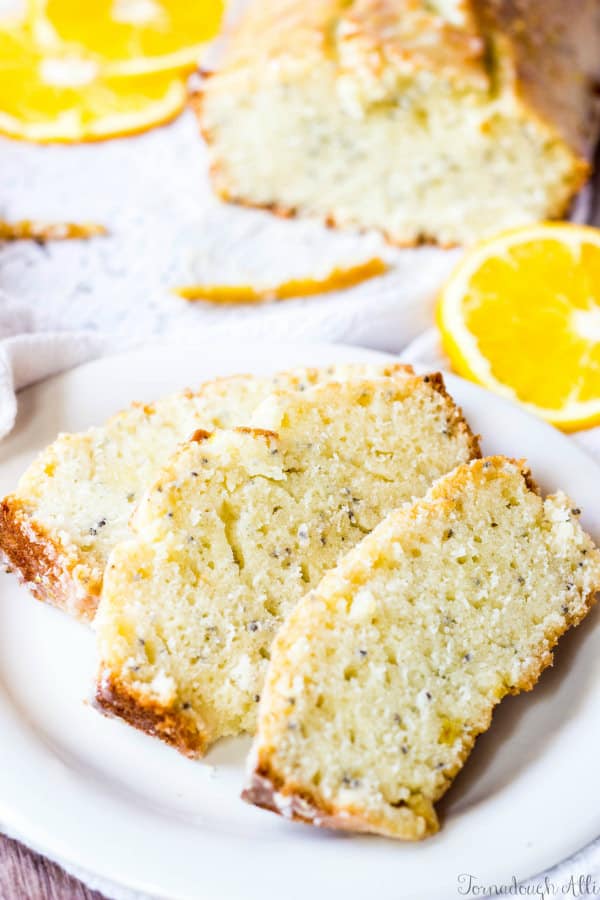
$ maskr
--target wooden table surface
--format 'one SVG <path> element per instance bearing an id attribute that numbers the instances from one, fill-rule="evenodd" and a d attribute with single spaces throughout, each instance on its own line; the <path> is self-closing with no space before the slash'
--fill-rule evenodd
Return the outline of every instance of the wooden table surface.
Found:
<path id="1" fill-rule="evenodd" d="M 0 835 L 0 900 L 105 900 L 102 894 L 90 890 L 81 883 L 64 872 L 59 866 L 32 852 L 17 842 Z"/>

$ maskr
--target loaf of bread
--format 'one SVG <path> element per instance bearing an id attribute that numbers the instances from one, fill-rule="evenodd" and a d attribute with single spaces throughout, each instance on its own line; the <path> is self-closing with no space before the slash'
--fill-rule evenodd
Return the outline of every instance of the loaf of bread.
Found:
<path id="1" fill-rule="evenodd" d="M 589 173 L 588 156 L 598 132 L 592 84 L 600 69 L 600 8 L 596 0 L 371 0 L 264 0 L 252 3 L 230 35 L 219 66 L 206 79 L 196 99 L 200 125 L 208 145 L 214 189 L 225 199 L 268 208 L 284 215 L 311 215 L 335 225 L 379 229 L 393 242 L 405 246 L 428 240 L 444 245 L 461 244 L 506 227 L 562 216 Z"/>
<path id="2" fill-rule="evenodd" d="M 494 707 L 507 694 L 532 689 L 543 669 L 552 662 L 552 649 L 562 633 L 585 617 L 600 586 L 600 552 L 578 524 L 578 512 L 562 493 L 542 501 L 522 464 L 500 457 L 474 461 L 439 480 L 425 497 L 392 513 L 299 603 L 276 637 L 262 697 L 246 800 L 291 818 L 326 827 L 373 832 L 413 841 L 435 832 L 439 825 L 433 804 L 443 795 L 466 760 L 478 734 L 489 727 Z"/>
<path id="3" fill-rule="evenodd" d="M 144 489 L 152 484 L 161 466 L 166 462 L 179 442 L 187 439 L 195 430 L 246 424 L 256 406 L 273 390 L 283 387 L 302 389 L 321 380 L 355 374 L 399 377 L 412 370 L 399 364 L 372 364 L 345 364 L 318 369 L 301 368 L 266 378 L 241 375 L 209 381 L 196 390 L 177 393 L 152 404 L 136 404 L 110 419 L 106 424 L 78 434 L 63 434 L 39 456 L 20 479 L 16 492 L 4 498 L 0 506 L 0 552 L 10 568 L 16 571 L 35 596 L 86 620 L 93 617 L 97 606 L 106 560 L 111 549 L 128 535 L 128 520 Z"/>
<path id="4" fill-rule="evenodd" d="M 134 536 L 116 547 L 109 559 L 95 625 L 99 648 L 100 669 L 96 695 L 99 707 L 170 743 L 189 755 L 199 755 L 218 737 L 253 731 L 271 642 L 282 621 L 308 589 L 391 510 L 415 495 L 423 495 L 436 478 L 478 454 L 478 444 L 444 390 L 441 376 L 410 377 L 329 382 L 304 391 L 276 393 L 255 411 L 252 428 L 201 433 L 175 453 L 139 506 L 132 521 Z"/>

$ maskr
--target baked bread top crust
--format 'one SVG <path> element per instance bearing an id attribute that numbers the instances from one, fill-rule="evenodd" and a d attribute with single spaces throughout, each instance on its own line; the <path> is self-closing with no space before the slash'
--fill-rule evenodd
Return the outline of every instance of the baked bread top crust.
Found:
<path id="1" fill-rule="evenodd" d="M 591 81 L 600 76 L 600 10 L 595 0 L 485 0 L 330 0 L 264 0 L 250 5 L 228 36 L 225 54 L 218 71 L 220 87 L 212 84 L 210 89 L 228 91 L 227 79 L 243 77 L 249 88 L 270 78 L 281 80 L 309 71 L 326 60 L 337 70 L 343 98 L 351 97 L 357 114 L 375 104 L 397 101 L 403 82 L 416 72 L 428 72 L 464 91 L 487 96 L 502 109 L 512 105 L 540 121 L 550 133 L 561 137 L 583 161 L 595 128 L 590 118 Z"/>

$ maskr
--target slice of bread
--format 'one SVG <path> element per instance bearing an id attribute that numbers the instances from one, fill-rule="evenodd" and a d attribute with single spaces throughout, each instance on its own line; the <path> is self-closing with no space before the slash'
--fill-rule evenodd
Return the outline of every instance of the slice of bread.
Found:
<path id="1" fill-rule="evenodd" d="M 207 142 L 213 185 L 224 199 L 268 208 L 282 215 L 308 215 L 342 227 L 377 228 L 399 246 L 431 241 L 444 245 L 468 243 L 501 229 L 563 215 L 591 170 L 587 158 L 599 133 L 594 94 L 600 59 L 600 18 L 597 0 L 454 0 L 450 3 L 427 0 L 264 0 L 249 4 L 229 36 L 222 58 L 195 98 L 200 127 Z"/>
<path id="2" fill-rule="evenodd" d="M 253 731 L 272 640 L 283 619 L 308 589 L 391 510 L 414 495 L 423 495 L 436 478 L 478 454 L 478 444 L 445 391 L 441 376 L 331 382 L 300 392 L 275 394 L 256 411 L 252 428 L 204 433 L 179 449 L 142 502 L 131 523 L 136 537 L 117 546 L 108 561 L 96 624 L 101 664 L 96 697 L 100 707 L 171 743 L 189 755 L 198 755 L 218 737 Z"/>
<path id="3" fill-rule="evenodd" d="M 37 598 L 51 603 L 87 620 L 94 615 L 99 598 L 106 561 L 112 548 L 129 534 L 129 518 L 144 489 L 150 485 L 179 442 L 188 439 L 195 430 L 247 424 L 253 411 L 272 391 L 283 387 L 301 390 L 323 380 L 361 375 L 400 377 L 412 371 L 407 365 L 377 364 L 344 364 L 322 368 L 301 368 L 268 377 L 241 375 L 209 381 L 196 390 L 176 393 L 151 404 L 136 404 L 111 418 L 106 424 L 78 434 L 63 434 L 39 455 L 22 477 L 15 492 L 4 499 L 0 506 L 0 552 Z"/>
<path id="4" fill-rule="evenodd" d="M 585 617 L 600 586 L 600 553 L 577 522 L 578 511 L 562 493 L 542 500 L 522 463 L 498 457 L 471 462 L 438 481 L 425 497 L 392 513 L 297 605 L 275 640 L 261 704 L 246 799 L 288 817 L 326 827 L 365 831 L 414 840 L 431 834 L 439 828 L 434 803 L 444 794 L 469 754 L 477 735 L 489 727 L 495 705 L 507 694 L 532 689 L 544 668 L 552 663 L 552 650 L 561 634 Z"/>

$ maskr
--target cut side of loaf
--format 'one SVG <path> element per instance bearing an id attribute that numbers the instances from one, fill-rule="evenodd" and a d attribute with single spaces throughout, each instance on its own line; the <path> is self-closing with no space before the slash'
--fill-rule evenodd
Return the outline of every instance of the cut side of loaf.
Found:
<path id="1" fill-rule="evenodd" d="M 411 245 L 425 240 L 447 245 L 467 243 L 500 229 L 564 215 L 590 169 L 586 159 L 598 132 L 594 108 L 593 77 L 600 73 L 600 13 L 596 0 L 526 0 L 470 0 L 445 4 L 407 0 L 319 0 L 265 0 L 251 4 L 233 29 L 219 66 L 206 79 L 195 105 L 208 147 L 214 188 L 225 199 L 269 208 L 282 215 L 311 215 L 334 225 L 379 229 L 395 244 Z"/>
<path id="2" fill-rule="evenodd" d="M 345 364 L 321 368 L 301 368 L 267 377 L 241 375 L 209 381 L 196 390 L 176 393 L 151 404 L 136 404 L 111 418 L 106 424 L 76 434 L 63 434 L 39 455 L 21 478 L 15 492 L 0 503 L 0 552 L 11 569 L 15 570 L 36 597 L 84 619 L 93 618 L 99 598 L 106 561 L 112 548 L 129 535 L 129 519 L 138 501 L 177 446 L 199 428 L 210 429 L 247 424 L 254 410 L 274 390 L 285 388 L 302 390 L 325 379 L 365 375 L 400 377 L 413 371 L 405 365 L 374 364 Z"/>
<path id="3" fill-rule="evenodd" d="M 465 762 L 478 734 L 489 728 L 494 707 L 504 696 L 533 688 L 543 669 L 552 663 L 552 650 L 562 633 L 585 617 L 600 586 L 600 552 L 578 524 L 578 511 L 562 493 L 542 500 L 521 463 L 498 457 L 474 461 L 438 481 L 425 497 L 392 513 L 297 605 L 275 639 L 263 694 L 245 799 L 287 817 L 325 827 L 372 832 L 415 841 L 438 830 L 435 806 Z"/>
<path id="4" fill-rule="evenodd" d="M 424 494 L 435 479 L 479 454 L 477 442 L 444 389 L 441 376 L 328 382 L 304 391 L 276 393 L 256 411 L 251 428 L 203 433 L 179 449 L 141 503 L 132 521 L 133 538 L 118 545 L 109 559 L 96 621 L 100 664 L 96 701 L 101 708 L 170 743 L 188 755 L 199 755 L 218 737 L 253 731 L 271 643 L 282 621 L 308 589 L 391 510 L 411 497 Z"/>

